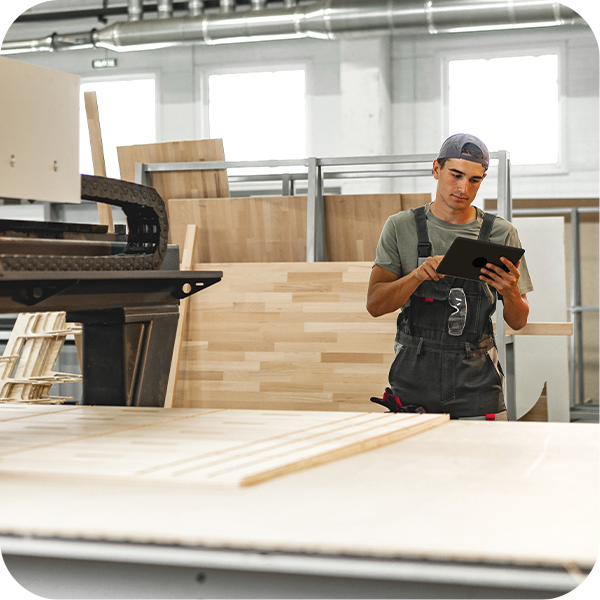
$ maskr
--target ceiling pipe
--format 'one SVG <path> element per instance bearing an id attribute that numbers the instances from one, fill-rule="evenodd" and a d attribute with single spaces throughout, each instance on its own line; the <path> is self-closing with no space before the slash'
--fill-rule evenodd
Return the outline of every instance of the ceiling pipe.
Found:
<path id="1" fill-rule="evenodd" d="M 158 19 L 171 19 L 173 16 L 173 4 L 172 0 L 157 0 L 157 5 Z"/>
<path id="2" fill-rule="evenodd" d="M 556 2 L 547 0 L 431 0 L 424 1 L 404 0 L 325 0 L 284 8 L 233 12 L 235 3 L 230 0 L 221 0 L 221 10 L 227 8 L 228 12 L 214 12 L 175 18 L 118 22 L 102 29 L 83 34 L 73 34 L 57 37 L 64 42 L 56 44 L 53 36 L 36 40 L 4 42 L 1 54 L 46 50 L 50 51 L 76 47 L 73 38 L 86 38 L 81 47 L 89 47 L 89 37 L 95 46 L 117 51 L 138 50 L 185 44 L 216 44 L 311 37 L 322 39 L 336 39 L 341 37 L 379 34 L 428 32 L 435 34 L 553 26 L 585 23 L 574 11 Z"/>
<path id="3" fill-rule="evenodd" d="M 128 20 L 130 22 L 140 21 L 143 17 L 143 0 L 128 0 L 127 10 Z"/>
<path id="4" fill-rule="evenodd" d="M 201 15 L 203 11 L 204 7 L 204 0 L 189 0 L 188 5 L 188 13 L 191 18 L 197 17 Z"/>
<path id="5" fill-rule="evenodd" d="M 220 0 L 220 12 L 224 14 L 228 14 L 233 12 L 235 11 L 235 7 L 236 5 L 235 0 Z"/>

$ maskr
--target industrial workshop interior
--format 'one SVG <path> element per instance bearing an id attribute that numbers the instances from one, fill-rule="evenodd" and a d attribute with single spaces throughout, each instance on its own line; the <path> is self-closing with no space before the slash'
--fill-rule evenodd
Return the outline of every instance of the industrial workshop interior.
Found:
<path id="1" fill-rule="evenodd" d="M 16 0 L 3 4 L 0 25 L 0 545 L 2 598 L 515 598 L 598 597 L 597 561 L 600 526 L 599 323 L 599 254 L 600 138 L 598 16 L 596 0 L 92 0 Z"/>

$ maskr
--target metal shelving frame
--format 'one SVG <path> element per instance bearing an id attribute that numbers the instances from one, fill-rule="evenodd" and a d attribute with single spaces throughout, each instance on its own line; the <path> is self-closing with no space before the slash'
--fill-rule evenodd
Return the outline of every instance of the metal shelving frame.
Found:
<path id="1" fill-rule="evenodd" d="M 436 153 L 407 155 L 327 158 L 311 157 L 297 160 L 227 161 L 135 164 L 135 182 L 151 186 L 153 173 L 162 172 L 229 169 L 228 178 L 230 182 L 281 182 L 282 197 L 294 195 L 297 181 L 307 181 L 307 239 L 306 262 L 325 261 L 325 229 L 323 192 L 325 180 L 340 179 L 387 178 L 431 176 L 433 162 L 437 157 Z M 598 307 L 582 307 L 579 244 L 579 213 L 586 209 L 571 209 L 573 228 L 572 245 L 571 319 L 575 325 L 575 334 L 571 339 L 571 408 L 575 403 L 576 367 L 579 380 L 579 403 L 583 402 L 583 373 L 581 312 L 598 310 Z M 506 335 L 505 321 L 498 317 L 496 324 L 496 336 L 499 358 L 505 369 L 505 391 L 508 416 L 509 420 L 516 420 L 515 379 L 515 362 L 513 336 Z M 508 151 L 490 152 L 490 158 L 497 161 L 497 214 L 508 221 L 512 221 L 513 212 L 511 190 L 510 156 Z M 302 168 L 304 172 L 285 172 L 265 174 L 237 175 L 230 170 L 249 168 L 264 169 Z M 564 214 L 570 210 L 543 210 L 538 214 Z M 518 214 L 530 214 L 536 210 L 523 209 L 514 212 Z"/>

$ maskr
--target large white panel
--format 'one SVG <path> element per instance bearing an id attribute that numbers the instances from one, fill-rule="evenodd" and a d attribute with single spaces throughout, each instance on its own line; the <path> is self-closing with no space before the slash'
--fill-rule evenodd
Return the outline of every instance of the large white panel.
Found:
<path id="1" fill-rule="evenodd" d="M 80 77 L 0 57 L 0 197 L 28 199 L 75 203 L 80 202 L 81 184 L 79 169 L 79 87 Z"/>
<path id="2" fill-rule="evenodd" d="M 528 294 L 530 309 L 529 322 L 563 322 L 567 320 L 567 299 L 565 270 L 564 217 L 532 217 L 514 219 L 523 246 L 526 250 L 525 256 L 534 287 L 534 292 Z M 549 421 L 569 422 L 568 338 L 564 336 L 514 336 L 517 419 L 530 410 L 538 399 L 545 383 L 547 384 L 548 415 Z"/>

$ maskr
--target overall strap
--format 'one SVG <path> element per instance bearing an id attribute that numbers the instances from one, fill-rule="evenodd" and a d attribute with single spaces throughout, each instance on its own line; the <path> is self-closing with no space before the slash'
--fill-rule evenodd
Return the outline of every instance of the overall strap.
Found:
<path id="1" fill-rule="evenodd" d="M 425 206 L 420 206 L 414 210 L 415 220 L 416 220 L 418 243 L 418 266 L 422 265 L 431 254 L 432 247 L 428 235 L 426 217 Z"/>
<path id="2" fill-rule="evenodd" d="M 489 241 L 490 236 L 495 219 L 496 215 L 489 213 L 484 213 L 482 225 L 479 233 L 478 240 L 485 241 Z"/>

